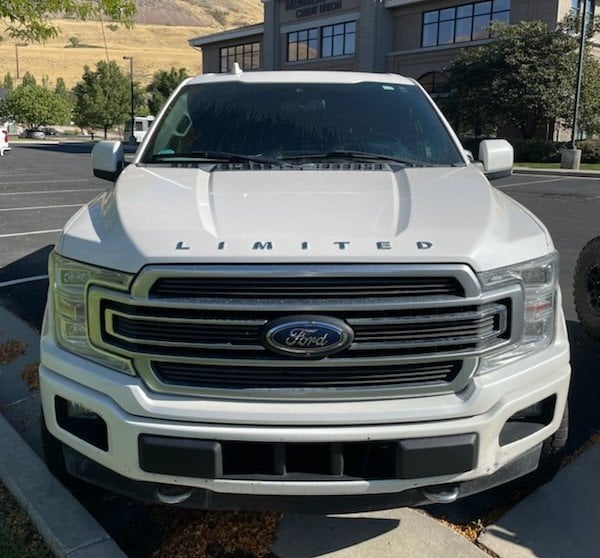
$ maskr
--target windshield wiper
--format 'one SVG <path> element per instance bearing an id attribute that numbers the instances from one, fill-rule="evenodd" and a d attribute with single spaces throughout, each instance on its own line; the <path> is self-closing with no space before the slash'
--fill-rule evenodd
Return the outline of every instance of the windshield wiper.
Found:
<path id="1" fill-rule="evenodd" d="M 418 166 L 430 166 L 428 163 L 386 155 L 378 153 L 365 152 L 352 150 L 331 150 L 331 151 L 320 153 L 294 153 L 284 154 L 282 158 L 286 160 L 307 159 L 305 160 L 316 159 L 347 159 L 367 161 L 372 161 L 391 162 L 413 167 Z"/>
<path id="2" fill-rule="evenodd" d="M 217 151 L 190 151 L 192 152 L 174 153 L 159 153 L 152 156 L 146 163 L 156 163 L 179 160 L 190 160 L 212 162 L 229 162 L 233 163 L 240 162 L 254 162 L 262 164 L 268 164 L 282 166 L 286 164 L 284 161 L 278 159 L 232 153 Z"/>

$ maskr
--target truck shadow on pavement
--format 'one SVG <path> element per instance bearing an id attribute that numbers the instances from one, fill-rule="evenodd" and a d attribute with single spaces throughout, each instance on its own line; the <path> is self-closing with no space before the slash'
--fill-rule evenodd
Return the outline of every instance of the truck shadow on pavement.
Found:
<path id="1" fill-rule="evenodd" d="M 41 324 L 47 296 L 48 279 L 37 279 L 48 274 L 48 256 L 55 245 L 47 245 L 5 266 L 0 269 L 0 305 L 19 317 L 37 330 L 41 330 Z M 28 279 L 34 279 L 30 281 L 20 282 Z"/>

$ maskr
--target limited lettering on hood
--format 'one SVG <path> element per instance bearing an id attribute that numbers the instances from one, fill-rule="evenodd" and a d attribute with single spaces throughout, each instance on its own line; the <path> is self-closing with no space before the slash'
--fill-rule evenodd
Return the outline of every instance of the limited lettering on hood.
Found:
<path id="1" fill-rule="evenodd" d="M 271 241 L 254 241 L 251 245 L 252 251 L 272 250 L 275 248 L 275 244 Z M 393 246 L 391 241 L 378 241 L 374 243 L 377 250 L 392 250 Z M 352 241 L 336 241 L 331 244 L 338 247 L 339 250 L 343 251 L 350 247 Z M 426 241 L 418 241 L 416 244 L 418 250 L 427 250 L 433 248 L 433 243 Z M 180 241 L 176 243 L 175 250 L 189 250 L 190 246 L 184 241 Z M 224 251 L 227 247 L 227 241 L 221 241 L 216 245 L 217 251 Z M 300 250 L 310 250 L 310 243 L 305 241 L 299 243 Z"/>

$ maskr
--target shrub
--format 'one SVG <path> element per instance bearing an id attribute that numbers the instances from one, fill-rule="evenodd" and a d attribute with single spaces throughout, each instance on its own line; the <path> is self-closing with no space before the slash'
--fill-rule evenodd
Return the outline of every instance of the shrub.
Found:
<path id="1" fill-rule="evenodd" d="M 563 146 L 561 143 L 557 143 L 550 140 L 528 139 L 530 140 L 518 139 L 508 139 L 515 151 L 515 162 L 532 162 L 541 163 L 560 162 L 560 152 Z M 462 138 L 461 141 L 465 149 L 470 150 L 477 160 L 479 149 L 479 145 L 482 140 L 488 138 Z"/>
<path id="2" fill-rule="evenodd" d="M 510 141 L 515 149 L 515 162 L 522 162 L 551 163 L 560 162 L 561 156 L 561 151 L 563 144 L 548 140 L 532 139 L 528 140 L 520 139 Z"/>
<path id="3" fill-rule="evenodd" d="M 600 163 L 600 139 L 586 139 L 588 140 L 583 140 L 576 143 L 578 149 L 582 149 L 582 156 L 581 161 L 584 163 Z"/>

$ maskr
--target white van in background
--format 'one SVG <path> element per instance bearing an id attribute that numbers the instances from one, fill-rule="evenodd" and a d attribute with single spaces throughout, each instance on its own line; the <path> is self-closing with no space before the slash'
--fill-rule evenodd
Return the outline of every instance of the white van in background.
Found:
<path id="1" fill-rule="evenodd" d="M 134 136 L 137 143 L 141 143 L 145 136 L 147 132 L 150 128 L 155 118 L 154 116 L 146 116 L 144 117 L 135 117 L 134 122 Z M 131 119 L 126 124 L 124 131 L 124 141 L 129 142 L 131 135 Z"/>
<path id="2" fill-rule="evenodd" d="M 0 126 L 0 156 L 4 156 L 5 152 L 10 151 L 8 130 L 5 126 Z"/>

